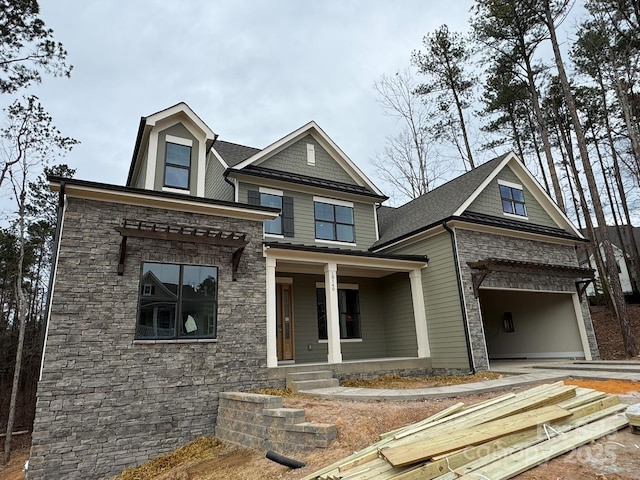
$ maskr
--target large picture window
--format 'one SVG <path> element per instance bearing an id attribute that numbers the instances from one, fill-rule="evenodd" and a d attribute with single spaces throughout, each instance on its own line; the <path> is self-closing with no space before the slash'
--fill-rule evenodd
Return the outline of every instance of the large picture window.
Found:
<path id="1" fill-rule="evenodd" d="M 328 240 L 352 243 L 355 243 L 354 218 L 353 207 L 314 201 L 314 207 L 315 229 L 315 238 L 321 240 Z"/>
<path id="2" fill-rule="evenodd" d="M 216 338 L 217 322 L 217 267 L 208 266 L 167 264 L 143 262 L 139 294 L 139 302 L 136 339 Z"/>
<path id="3" fill-rule="evenodd" d="M 338 288 L 338 307 L 339 313 L 340 335 L 340 339 L 362 339 L 361 329 L 359 295 L 358 289 L 350 289 Z M 328 339 L 327 326 L 326 303 L 326 293 L 325 288 L 317 288 L 317 303 L 318 331 L 319 339 L 324 340 Z"/>
<path id="4" fill-rule="evenodd" d="M 164 186 L 183 189 L 189 189 L 189 185 L 191 161 L 191 147 L 168 142 L 166 144 L 165 173 Z"/>

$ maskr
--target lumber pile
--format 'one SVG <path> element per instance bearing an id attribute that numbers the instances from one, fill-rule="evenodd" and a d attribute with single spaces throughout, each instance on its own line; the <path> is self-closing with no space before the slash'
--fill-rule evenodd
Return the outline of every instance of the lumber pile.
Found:
<path id="1" fill-rule="evenodd" d="M 432 479 L 445 480 L 489 478 L 493 480 L 508 479 L 551 459 L 627 426 L 629 422 L 624 413 L 627 405 L 621 403 L 617 397 L 590 389 L 566 386 L 561 382 L 539 386 L 519 393 L 511 393 L 468 407 L 460 402 L 422 421 L 382 435 L 378 442 L 306 477 L 302 480 L 363 480 L 368 479 L 423 480 Z"/>

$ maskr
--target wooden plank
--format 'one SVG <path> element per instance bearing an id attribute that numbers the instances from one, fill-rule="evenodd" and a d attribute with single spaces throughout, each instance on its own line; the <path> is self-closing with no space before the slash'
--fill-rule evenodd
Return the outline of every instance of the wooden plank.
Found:
<path id="1" fill-rule="evenodd" d="M 507 480 L 523 472 L 592 441 L 596 440 L 627 426 L 628 422 L 624 414 L 617 414 L 589 424 L 557 437 L 551 439 L 529 448 L 522 450 L 490 464 L 482 468 L 460 477 L 460 480 L 476 480 L 483 477 L 493 480 Z"/>
<path id="2" fill-rule="evenodd" d="M 453 470 L 468 473 L 512 453 L 534 445 L 546 439 L 540 436 L 538 431 L 528 430 L 528 431 L 511 434 L 463 451 L 449 455 L 444 459 L 428 463 L 391 478 L 395 480 L 456 480 L 458 475 L 449 471 Z M 573 412 L 572 416 L 564 420 L 552 423 L 553 428 L 558 432 L 563 433 L 624 410 L 627 406 L 620 404 L 617 397 L 610 397 Z"/>
<path id="3" fill-rule="evenodd" d="M 465 404 L 461 402 L 459 402 L 431 416 L 424 420 L 382 434 L 379 437 L 383 439 L 396 436 L 398 434 L 407 430 L 413 430 L 420 427 L 449 416 L 462 410 Z"/>
<path id="4" fill-rule="evenodd" d="M 467 446 L 480 444 L 510 433 L 514 433 L 534 427 L 540 424 L 569 417 L 573 414 L 569 411 L 553 405 L 534 410 L 516 414 L 469 428 L 462 429 L 452 433 L 429 439 L 419 441 L 405 446 L 385 449 L 380 452 L 394 467 L 410 465 L 426 460 L 434 456 L 459 449 Z"/>

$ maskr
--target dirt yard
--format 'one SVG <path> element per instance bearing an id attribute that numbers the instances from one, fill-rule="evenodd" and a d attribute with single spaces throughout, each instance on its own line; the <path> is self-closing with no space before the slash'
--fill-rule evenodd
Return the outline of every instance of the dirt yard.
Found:
<path id="1" fill-rule="evenodd" d="M 323 423 L 335 423 L 338 427 L 338 437 L 329 448 L 310 453 L 304 452 L 279 452 L 305 462 L 309 465 L 301 470 L 292 470 L 265 459 L 264 452 L 223 445 L 216 441 L 201 442 L 194 460 L 185 461 L 163 473 L 145 476 L 143 471 L 129 472 L 119 477 L 119 480 L 143 480 L 152 478 L 161 480 L 266 479 L 297 480 L 319 469 L 375 442 L 380 434 L 422 419 L 459 401 L 471 404 L 497 396 L 500 392 L 490 394 L 426 401 L 367 403 L 319 400 L 300 397 L 285 397 L 285 406 L 305 409 L 308 420 Z M 600 440 L 520 475 L 515 478 L 525 480 L 640 480 L 640 435 L 632 435 L 628 428 L 607 438 Z M 593 319 L 602 359 L 625 359 L 618 323 L 609 317 L 604 307 L 593 307 Z M 25 478 L 22 468 L 28 458 L 30 439 L 26 434 L 14 438 L 12 460 L 8 466 L 0 467 L 0 480 L 21 480 Z M 640 390 L 638 382 L 597 382 L 590 384 L 577 380 L 570 383 L 613 393 L 626 393 Z M 629 305 L 635 332 L 640 332 L 640 305 Z M 413 383 L 408 388 L 424 386 Z"/>

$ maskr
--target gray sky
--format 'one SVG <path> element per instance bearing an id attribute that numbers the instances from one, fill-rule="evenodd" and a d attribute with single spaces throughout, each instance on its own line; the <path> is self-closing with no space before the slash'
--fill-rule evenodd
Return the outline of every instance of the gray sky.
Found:
<path id="1" fill-rule="evenodd" d="M 82 141 L 63 161 L 77 169 L 77 178 L 119 184 L 126 180 L 140 118 L 184 100 L 224 140 L 262 148 L 313 119 L 382 189 L 368 162 L 383 148 L 385 137 L 396 127 L 393 119 L 384 116 L 371 86 L 382 74 L 391 74 L 409 66 L 411 52 L 421 47 L 422 37 L 446 22 L 451 30 L 466 31 L 471 0 L 430 1 L 420 0 L 328 0 L 311 2 L 296 0 L 184 0 L 180 1 L 140 0 L 121 2 L 101 0 L 40 0 L 42 18 L 67 49 L 73 69 L 71 79 L 47 77 L 35 91 L 64 134 Z"/>

